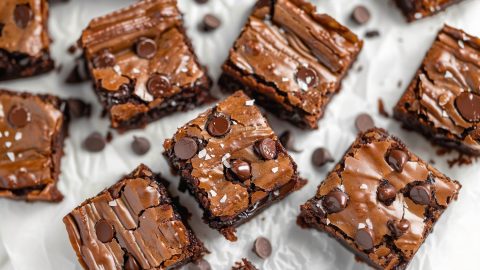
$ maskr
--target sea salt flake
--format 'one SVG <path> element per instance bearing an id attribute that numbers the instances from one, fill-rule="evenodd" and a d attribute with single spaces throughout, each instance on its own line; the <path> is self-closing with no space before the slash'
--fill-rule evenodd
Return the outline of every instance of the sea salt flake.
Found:
<path id="1" fill-rule="evenodd" d="M 9 131 L 5 131 L 4 134 L 5 137 L 8 137 L 10 135 Z"/>
<path id="2" fill-rule="evenodd" d="M 223 196 L 220 200 L 220 203 L 225 203 L 227 198 L 227 195 L 226 194 L 224 195 Z"/>
<path id="3" fill-rule="evenodd" d="M 254 99 L 250 100 L 249 100 L 245 102 L 245 105 L 248 106 L 253 106 L 255 101 Z"/>
<path id="4" fill-rule="evenodd" d="M 361 229 L 366 228 L 366 225 L 363 223 L 359 223 L 358 225 L 358 229 Z"/>
<path id="5" fill-rule="evenodd" d="M 274 196 L 279 196 L 280 195 L 280 191 L 278 190 L 276 190 L 273 192 Z"/>
<path id="6" fill-rule="evenodd" d="M 12 146 L 12 142 L 8 141 L 6 141 L 5 144 L 6 147 L 9 148 Z"/>
<path id="7" fill-rule="evenodd" d="M 15 161 L 15 156 L 13 152 L 7 152 L 6 154 L 7 156 L 10 160 L 10 161 L 14 162 L 12 161 Z"/>
<path id="8" fill-rule="evenodd" d="M 301 90 L 306 91 L 308 90 L 308 84 L 305 82 L 301 80 L 298 80 L 298 84 Z"/>
<path id="9" fill-rule="evenodd" d="M 121 75 L 121 69 L 119 65 L 115 65 L 113 68 L 115 72 L 119 75 Z"/>
<path id="10" fill-rule="evenodd" d="M 373 225 L 371 220 L 370 219 L 366 219 L 366 221 L 365 221 L 367 225 L 369 228 L 373 228 Z"/>
<path id="11" fill-rule="evenodd" d="M 224 155 L 221 160 L 223 161 L 221 162 L 228 160 L 226 159 L 230 158 L 231 155 L 228 153 Z"/>
<path id="12" fill-rule="evenodd" d="M 363 185 L 360 185 L 360 189 L 363 190 L 367 190 L 368 188 L 369 187 L 365 184 L 361 184 Z"/>
<path id="13" fill-rule="evenodd" d="M 288 82 L 289 80 L 290 79 L 286 77 L 282 77 L 282 82 Z"/>
<path id="14" fill-rule="evenodd" d="M 203 150 L 199 151 L 198 156 L 201 160 L 202 159 L 207 155 L 207 153 L 206 149 L 201 149 Z"/>
<path id="15" fill-rule="evenodd" d="M 420 19 L 424 16 L 420 13 L 415 13 L 414 16 L 415 19 Z"/>
<path id="16" fill-rule="evenodd" d="M 328 225 L 331 223 L 329 219 L 328 218 L 325 220 L 325 224 Z"/>
<path id="17" fill-rule="evenodd" d="M 211 156 L 207 154 L 205 157 L 205 160 L 210 160 L 211 158 Z"/>
<path id="18" fill-rule="evenodd" d="M 15 135 L 15 140 L 18 141 L 22 139 L 23 134 L 21 132 L 17 132 Z"/>
<path id="19" fill-rule="evenodd" d="M 211 196 L 213 197 L 217 196 L 217 193 L 213 190 L 211 190 L 210 193 Z"/>
<path id="20" fill-rule="evenodd" d="M 279 169 L 278 167 L 275 167 L 270 170 L 274 173 L 277 173 Z"/>
<path id="21" fill-rule="evenodd" d="M 462 40 L 458 40 L 458 44 L 460 47 L 460 48 L 464 49 L 465 47 L 464 42 Z"/>
<path id="22" fill-rule="evenodd" d="M 111 201 L 109 202 L 109 206 L 113 207 L 118 205 L 116 200 Z"/>
<path id="23" fill-rule="evenodd" d="M 454 78 L 453 74 L 449 71 L 446 71 L 444 75 L 445 78 Z"/>

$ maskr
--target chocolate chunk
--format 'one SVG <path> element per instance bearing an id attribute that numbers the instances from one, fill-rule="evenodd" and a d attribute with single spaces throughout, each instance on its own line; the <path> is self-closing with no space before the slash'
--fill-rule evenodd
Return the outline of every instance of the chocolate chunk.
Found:
<path id="1" fill-rule="evenodd" d="M 115 64 L 115 56 L 107 50 L 103 50 L 102 52 L 97 55 L 93 58 L 93 64 L 95 68 L 102 68 L 113 67 Z"/>
<path id="2" fill-rule="evenodd" d="M 76 118 L 89 117 L 91 113 L 91 106 L 81 100 L 72 98 L 67 100 L 68 112 L 70 117 L 74 119 Z"/>
<path id="3" fill-rule="evenodd" d="M 208 2 L 208 0 L 196 0 L 194 1 L 198 4 L 204 4 Z"/>
<path id="4" fill-rule="evenodd" d="M 125 264 L 125 270 L 139 270 L 141 269 L 139 265 L 134 256 L 130 254 L 127 258 Z"/>
<path id="5" fill-rule="evenodd" d="M 29 4 L 18 4 L 20 5 L 16 5 L 14 12 L 14 20 L 16 24 L 19 28 L 26 28 L 28 24 L 31 20 L 34 14 Z"/>
<path id="6" fill-rule="evenodd" d="M 387 226 L 391 232 L 392 232 L 393 236 L 398 237 L 402 235 L 408 231 L 410 227 L 410 223 L 409 221 L 405 219 L 400 219 L 402 220 L 392 220 L 388 221 Z"/>
<path id="7" fill-rule="evenodd" d="M 363 228 L 358 230 L 355 236 L 355 241 L 360 248 L 364 250 L 369 250 L 373 248 L 374 246 L 374 239 L 372 230 L 368 228 Z"/>
<path id="8" fill-rule="evenodd" d="M 298 83 L 301 89 L 305 91 L 316 86 L 318 82 L 317 76 L 315 71 L 311 68 L 302 66 L 297 69 L 296 76 L 297 83 Z"/>
<path id="9" fill-rule="evenodd" d="M 136 44 L 136 53 L 140 58 L 149 59 L 153 58 L 156 54 L 157 50 L 157 45 L 153 39 L 143 37 L 139 39 L 139 40 Z"/>
<path id="10" fill-rule="evenodd" d="M 138 155 L 143 155 L 147 153 L 150 149 L 151 146 L 149 141 L 148 139 L 144 137 L 140 137 L 134 136 L 131 145 L 131 147 L 134 153 Z"/>
<path id="11" fill-rule="evenodd" d="M 151 76 L 147 82 L 147 89 L 151 95 L 152 94 L 155 97 L 160 97 L 166 93 L 169 92 L 170 88 L 170 83 L 169 79 L 166 75 L 160 74 L 155 74 Z"/>
<path id="12" fill-rule="evenodd" d="M 371 116 L 370 115 L 366 113 L 361 113 L 363 114 L 360 114 L 356 117 L 355 124 L 356 127 L 359 132 L 364 132 L 372 128 L 374 128 L 375 125 L 373 120 Z"/>
<path id="13" fill-rule="evenodd" d="M 388 165 L 389 164 L 395 171 L 399 172 L 402 172 L 404 166 L 409 159 L 409 157 L 407 153 L 401 150 L 396 149 L 391 151 L 390 152 L 387 158 Z"/>
<path id="14" fill-rule="evenodd" d="M 312 157 L 312 162 L 315 166 L 320 167 L 324 165 L 329 162 L 333 162 L 334 160 L 330 153 L 326 148 L 320 147 L 313 152 Z"/>
<path id="15" fill-rule="evenodd" d="M 377 30 L 370 30 L 366 32 L 365 35 L 368 38 L 374 38 L 380 36 L 380 32 Z"/>
<path id="16" fill-rule="evenodd" d="M 395 199 L 396 197 L 397 189 L 391 184 L 387 181 L 384 181 L 378 186 L 377 191 L 377 199 L 381 202 L 382 202 L 386 205 L 390 205 Z"/>
<path id="17" fill-rule="evenodd" d="M 113 239 L 114 235 L 114 229 L 112 225 L 107 221 L 104 219 L 100 219 L 95 225 L 95 230 L 97 238 L 103 243 L 107 243 L 111 241 Z"/>
<path id="18" fill-rule="evenodd" d="M 224 114 L 222 114 L 218 113 L 210 117 L 207 124 L 207 130 L 210 135 L 215 137 L 219 137 L 223 136 L 229 132 L 230 130 L 230 117 Z"/>
<path id="19" fill-rule="evenodd" d="M 211 266 L 210 266 L 209 262 L 204 259 L 199 259 L 190 264 L 188 270 L 211 270 Z"/>
<path id="20" fill-rule="evenodd" d="M 263 259 L 265 259 L 269 257 L 271 255 L 272 251 L 272 247 L 270 242 L 267 238 L 263 237 L 258 237 L 255 241 L 252 249 L 257 256 Z"/>
<path id="21" fill-rule="evenodd" d="M 231 170 L 240 180 L 244 181 L 250 178 L 251 178 L 251 168 L 249 163 L 245 161 L 236 159 L 238 160 L 233 160 L 231 163 Z"/>
<path id="22" fill-rule="evenodd" d="M 295 146 L 295 141 L 291 131 L 288 130 L 284 132 L 279 136 L 279 139 L 283 146 L 288 150 L 294 152 L 302 152 L 302 150 L 297 149 Z"/>
<path id="23" fill-rule="evenodd" d="M 429 186 L 425 184 L 423 184 L 412 187 L 409 193 L 410 198 L 416 203 L 422 205 L 426 205 L 430 204 L 431 200 L 431 194 Z"/>
<path id="24" fill-rule="evenodd" d="M 475 122 L 480 120 L 480 97 L 479 95 L 468 92 L 462 92 L 455 100 L 455 104 L 458 111 L 462 117 L 466 120 L 470 122 Z"/>
<path id="25" fill-rule="evenodd" d="M 331 191 L 323 198 L 322 205 L 327 212 L 328 213 L 336 213 L 341 211 L 346 208 L 348 201 L 348 195 L 343 192 L 343 191 L 337 189 Z"/>
<path id="26" fill-rule="evenodd" d="M 28 109 L 18 106 L 14 106 L 10 111 L 8 115 L 8 118 L 9 122 L 12 126 L 16 128 L 20 128 L 24 127 L 31 121 L 30 117 L 30 113 L 26 110 Z"/>
<path id="27" fill-rule="evenodd" d="M 86 150 L 92 152 L 98 152 L 102 151 L 105 147 L 106 143 L 105 138 L 98 132 L 93 132 L 86 138 L 83 145 Z"/>
<path id="28" fill-rule="evenodd" d="M 197 152 L 198 151 L 198 147 L 197 143 L 193 138 L 187 137 L 183 137 L 175 143 L 174 148 L 174 152 L 176 157 L 180 159 L 185 160 L 192 158 Z"/>
<path id="29" fill-rule="evenodd" d="M 208 14 L 204 16 L 200 25 L 200 29 L 205 32 L 209 32 L 214 30 L 220 27 L 221 23 L 220 19 L 214 15 L 210 14 Z"/>
<path id="30" fill-rule="evenodd" d="M 356 6 L 353 11 L 351 17 L 353 20 L 355 22 L 360 25 L 366 24 L 370 19 L 370 12 L 365 6 L 361 5 L 357 6 Z"/>
<path id="31" fill-rule="evenodd" d="M 267 160 L 275 159 L 277 155 L 276 142 L 270 138 L 266 138 L 260 141 L 259 141 L 255 144 L 255 148 L 258 154 L 262 157 Z"/>
<path id="32" fill-rule="evenodd" d="M 84 82 L 90 79 L 90 76 L 87 70 L 87 68 L 83 59 L 78 57 L 75 61 L 75 65 L 71 72 L 69 74 L 66 79 L 66 83 L 72 84 Z"/>

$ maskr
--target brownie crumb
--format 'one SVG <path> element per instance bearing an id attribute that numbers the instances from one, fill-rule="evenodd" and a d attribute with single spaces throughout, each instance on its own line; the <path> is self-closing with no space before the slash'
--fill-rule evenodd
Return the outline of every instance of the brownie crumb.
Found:
<path id="1" fill-rule="evenodd" d="M 387 118 L 389 117 L 389 113 L 386 111 L 383 100 L 380 97 L 378 100 L 378 110 L 379 114 Z"/>
<path id="2" fill-rule="evenodd" d="M 238 262 L 236 262 L 234 266 L 233 265 L 232 270 L 258 270 L 250 261 L 245 258 L 243 258 L 242 261 Z"/>
<path id="3" fill-rule="evenodd" d="M 370 30 L 366 32 L 365 35 L 368 38 L 373 38 L 378 37 L 380 36 L 380 32 L 377 30 Z"/>
<path id="4" fill-rule="evenodd" d="M 448 164 L 450 168 L 456 166 L 460 167 L 464 165 L 469 165 L 476 161 L 478 157 L 467 155 L 463 153 L 458 153 L 458 156 L 452 159 L 448 160 L 447 161 Z"/>

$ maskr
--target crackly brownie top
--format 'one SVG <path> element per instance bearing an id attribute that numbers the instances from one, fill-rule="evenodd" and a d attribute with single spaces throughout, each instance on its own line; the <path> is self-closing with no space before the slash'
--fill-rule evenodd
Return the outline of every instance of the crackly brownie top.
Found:
<path id="1" fill-rule="evenodd" d="M 82 34 L 81 42 L 93 76 L 100 89 L 121 95 L 125 95 L 123 85 L 132 85 L 135 96 L 152 106 L 158 105 L 165 99 L 178 93 L 182 88 L 194 86 L 197 81 L 205 75 L 194 54 L 191 50 L 183 29 L 182 16 L 178 9 L 176 0 L 144 0 L 123 9 L 93 20 Z"/>
<path id="2" fill-rule="evenodd" d="M 55 137 L 62 129 L 64 123 L 63 108 L 61 108 L 61 101 L 56 98 L 49 96 L 38 96 L 27 94 L 18 94 L 3 90 L 0 90 L 0 147 L 1 151 L 0 164 L 0 189 L 20 189 L 30 187 L 35 187 L 50 184 L 56 181 L 53 169 L 54 163 L 54 154 L 62 149 L 55 149 Z"/>
<path id="3" fill-rule="evenodd" d="M 188 179 L 192 185 L 196 185 L 205 195 L 206 201 L 202 201 L 203 206 L 216 217 L 228 217 L 235 216 L 266 197 L 271 193 L 275 194 L 279 188 L 290 182 L 296 173 L 293 163 L 265 119 L 260 112 L 243 92 L 238 91 L 212 109 L 205 112 L 178 130 L 173 139 L 165 141 L 164 146 L 167 152 L 172 154 L 180 170 L 188 167 L 192 179 Z"/>
<path id="4" fill-rule="evenodd" d="M 409 20 L 417 20 L 427 16 L 429 16 L 444 9 L 449 6 L 455 3 L 462 1 L 463 0 L 396 0 L 398 4 L 403 11 L 405 13 Z"/>
<path id="5" fill-rule="evenodd" d="M 47 30 L 48 8 L 48 4 L 46 0 L 2 0 L 0 11 L 0 48 L 10 52 L 18 52 L 27 54 L 33 56 L 39 56 L 43 50 L 48 49 L 50 41 Z"/>
<path id="6" fill-rule="evenodd" d="M 321 216 L 324 224 L 336 228 L 345 238 L 355 242 L 358 249 L 370 253 L 369 257 L 381 265 L 409 261 L 423 242 L 433 224 L 438 218 L 440 214 L 437 210 L 443 210 L 452 200 L 456 199 L 460 187 L 459 183 L 450 179 L 422 161 L 412 153 L 407 150 L 403 144 L 382 130 L 374 129 L 362 134 L 354 143 L 344 158 L 327 177 L 317 190 L 315 207 Z"/>
<path id="7" fill-rule="evenodd" d="M 351 32 L 327 15 L 315 14 L 315 6 L 300 0 L 279 0 L 275 1 L 259 1 L 241 34 L 230 53 L 229 64 L 234 66 L 246 76 L 250 76 L 270 85 L 274 85 L 288 101 L 292 105 L 300 108 L 310 114 L 318 114 L 322 106 L 326 102 L 322 97 L 327 96 L 335 92 L 340 81 L 362 46 L 362 42 Z"/>
<path id="8" fill-rule="evenodd" d="M 163 269 L 181 262 L 192 255 L 190 248 L 192 239 L 189 231 L 175 211 L 164 187 L 160 183 L 155 182 L 157 177 L 145 165 L 140 165 L 132 174 L 93 198 L 88 200 L 71 212 L 64 219 L 72 243 L 76 251 L 80 253 L 84 266 L 89 269 L 119 269 L 123 266 L 127 269 Z"/>
<path id="9" fill-rule="evenodd" d="M 413 90 L 417 100 L 407 106 L 407 110 L 418 114 L 425 118 L 436 128 L 446 130 L 470 146 L 480 149 L 480 129 L 478 128 L 480 119 L 480 39 L 446 25 L 440 32 L 426 56 L 417 77 Z"/>

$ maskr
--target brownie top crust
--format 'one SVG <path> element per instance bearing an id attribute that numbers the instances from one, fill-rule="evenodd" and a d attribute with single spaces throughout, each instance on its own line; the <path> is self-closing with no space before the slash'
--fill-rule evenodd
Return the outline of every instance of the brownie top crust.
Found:
<path id="1" fill-rule="evenodd" d="M 44 50 L 49 48 L 50 41 L 47 30 L 48 10 L 48 4 L 46 0 L 2 0 L 2 6 L 0 9 L 0 48 L 10 52 L 17 52 L 26 54 L 32 56 L 40 56 Z"/>
<path id="2" fill-rule="evenodd" d="M 229 64 L 239 70 L 246 76 L 251 76 L 275 87 L 288 103 L 300 108 L 308 114 L 318 115 L 328 100 L 322 98 L 332 94 L 337 90 L 341 80 L 362 47 L 362 42 L 349 30 L 327 15 L 323 14 L 317 14 L 315 6 L 302 0 L 277 0 L 275 1 L 259 1 L 248 21 L 246 26 L 230 52 Z"/>
<path id="3" fill-rule="evenodd" d="M 460 2 L 464 0 L 395 0 L 395 1 L 406 17 L 408 21 L 412 21 L 421 19 L 432 15 L 441 11 L 454 4 L 455 4 Z"/>
<path id="4" fill-rule="evenodd" d="M 39 96 L 22 93 L 15 93 L 0 89 L 0 147 L 2 156 L 0 158 L 0 190 L 11 190 L 44 186 L 48 187 L 56 183 L 55 166 L 61 156 L 58 152 L 62 153 L 61 144 L 58 140 L 63 140 L 62 130 L 65 124 L 64 113 L 65 104 L 57 98 L 52 96 Z M 56 149 L 57 145 L 61 149 Z"/>
<path id="5" fill-rule="evenodd" d="M 276 136 L 260 112 L 243 92 L 238 91 L 215 107 L 203 113 L 177 131 L 173 138 L 165 141 L 164 146 L 169 156 L 173 156 L 173 165 L 178 169 L 188 169 L 193 179 L 189 179 L 204 195 L 205 200 L 200 203 L 213 217 L 231 217 L 240 214 L 263 199 L 268 198 L 269 194 L 290 182 L 296 183 L 297 177 L 294 163 L 279 142 Z"/>

